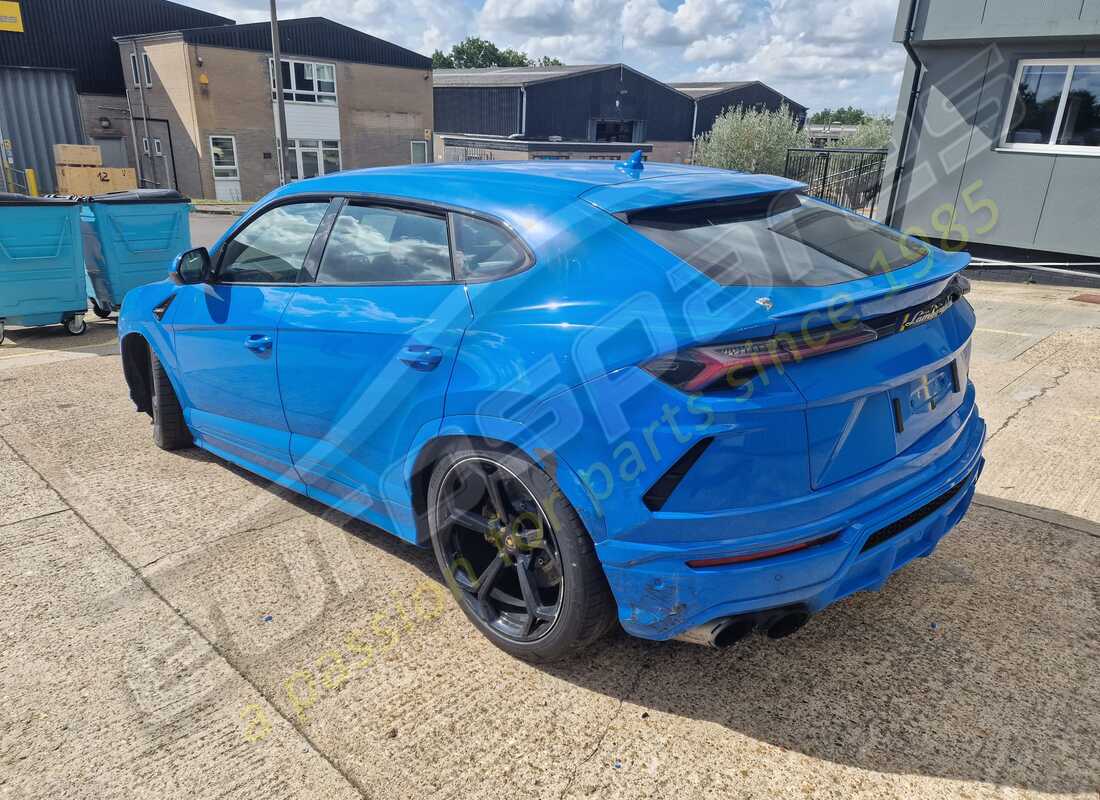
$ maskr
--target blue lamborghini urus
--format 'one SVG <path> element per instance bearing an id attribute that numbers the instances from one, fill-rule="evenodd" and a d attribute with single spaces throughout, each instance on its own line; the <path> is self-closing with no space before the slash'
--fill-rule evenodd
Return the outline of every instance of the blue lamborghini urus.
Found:
<path id="1" fill-rule="evenodd" d="M 128 293 L 119 322 L 125 373 L 136 408 L 152 416 L 155 443 L 169 450 L 193 445 L 435 552 L 442 575 L 473 625 L 498 646 L 525 659 L 556 659 L 592 642 L 617 623 L 634 636 L 728 645 L 756 631 L 785 637 L 834 600 L 878 587 L 910 560 L 928 555 L 968 509 L 980 470 L 985 429 L 968 375 L 975 318 L 961 272 L 969 261 L 802 193 L 804 185 L 775 177 L 642 161 L 639 155 L 625 162 L 474 162 L 353 171 L 296 182 L 258 201 L 213 248 L 181 253 L 169 278 Z"/>

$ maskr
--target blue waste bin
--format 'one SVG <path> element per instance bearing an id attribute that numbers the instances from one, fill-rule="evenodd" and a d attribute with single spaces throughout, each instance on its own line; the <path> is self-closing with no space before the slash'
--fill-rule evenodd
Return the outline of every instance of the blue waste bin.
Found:
<path id="1" fill-rule="evenodd" d="M 87 273 L 87 293 L 96 314 L 104 318 L 120 308 L 126 293 L 136 287 L 161 280 L 168 275 L 176 255 L 191 248 L 189 222 L 190 200 L 173 190 L 141 189 L 87 197 L 81 216 L 84 237 L 84 256 Z"/>
<path id="2" fill-rule="evenodd" d="M 71 335 L 82 335 L 87 328 L 84 319 L 87 303 L 78 200 L 32 197 L 24 195 L 0 193 L 0 342 L 4 341 L 4 323 L 31 326 L 62 324 Z"/>

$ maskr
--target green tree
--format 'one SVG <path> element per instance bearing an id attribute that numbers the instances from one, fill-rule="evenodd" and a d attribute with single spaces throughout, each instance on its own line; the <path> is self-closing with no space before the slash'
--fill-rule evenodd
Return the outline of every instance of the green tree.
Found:
<path id="1" fill-rule="evenodd" d="M 432 55 L 432 64 L 434 69 L 455 68 L 465 69 L 478 68 L 520 66 L 550 66 L 563 65 L 560 60 L 546 56 L 536 60 L 524 53 L 510 48 L 502 50 L 489 40 L 471 36 L 452 46 L 449 54 L 437 49 Z"/>
<path id="2" fill-rule="evenodd" d="M 438 49 L 433 52 L 431 57 L 433 70 L 434 69 L 454 68 L 454 61 L 451 56 L 442 52 L 442 51 Z"/>
<path id="3" fill-rule="evenodd" d="M 837 147 L 886 149 L 890 145 L 892 137 L 892 120 L 885 118 L 869 118 L 858 125 L 855 131 L 838 142 Z"/>
<path id="4" fill-rule="evenodd" d="M 813 114 L 810 119 L 810 124 L 821 124 L 836 123 L 848 125 L 859 125 L 872 117 L 861 109 L 851 106 L 834 109 L 826 108 Z"/>
<path id="5" fill-rule="evenodd" d="M 785 102 L 778 111 L 758 110 L 742 106 L 726 109 L 714 122 L 709 132 L 696 138 L 695 163 L 707 166 L 738 170 L 753 173 L 783 174 L 788 148 L 809 147 L 809 134 L 792 115 Z"/>

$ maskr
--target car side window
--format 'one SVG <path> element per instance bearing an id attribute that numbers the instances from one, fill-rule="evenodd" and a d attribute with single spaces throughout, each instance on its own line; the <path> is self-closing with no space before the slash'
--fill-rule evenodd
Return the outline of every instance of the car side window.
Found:
<path id="1" fill-rule="evenodd" d="M 527 265 L 528 255 L 515 238 L 501 226 L 487 221 L 455 213 L 453 219 L 459 268 L 463 278 L 484 279 L 499 277 L 519 270 Z"/>
<path id="2" fill-rule="evenodd" d="M 217 275 L 217 283 L 293 283 L 297 281 L 315 234 L 328 206 L 328 202 L 306 202 L 279 206 L 262 214 L 240 231 L 226 244 Z"/>
<path id="3" fill-rule="evenodd" d="M 336 219 L 323 255 L 317 279 L 318 284 L 407 283 L 446 281 L 453 280 L 446 220 L 443 216 L 413 210 L 382 206 L 353 204 L 346 207 Z"/>

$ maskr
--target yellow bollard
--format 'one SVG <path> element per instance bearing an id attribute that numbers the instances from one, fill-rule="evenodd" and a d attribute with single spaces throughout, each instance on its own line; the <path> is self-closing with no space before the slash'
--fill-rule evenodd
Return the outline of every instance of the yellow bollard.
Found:
<path id="1" fill-rule="evenodd" d="M 27 193 L 32 196 L 39 196 L 38 185 L 35 170 L 31 168 L 25 169 L 25 173 L 27 188 Z"/>

